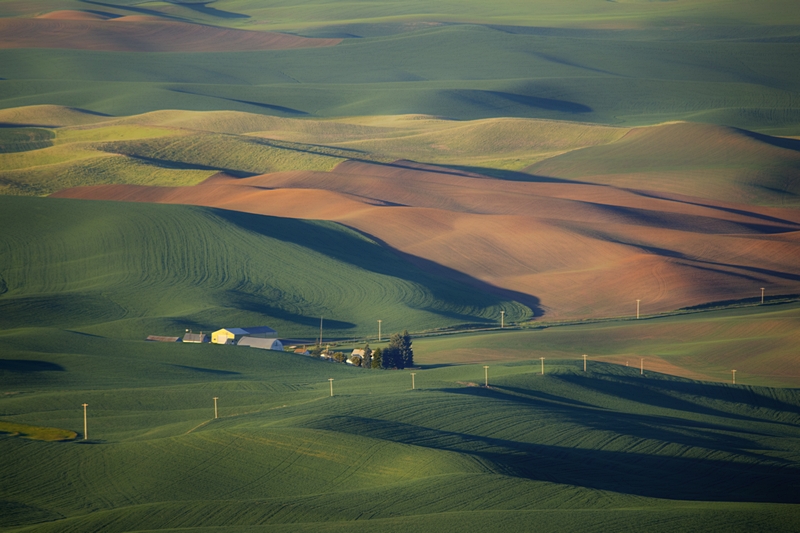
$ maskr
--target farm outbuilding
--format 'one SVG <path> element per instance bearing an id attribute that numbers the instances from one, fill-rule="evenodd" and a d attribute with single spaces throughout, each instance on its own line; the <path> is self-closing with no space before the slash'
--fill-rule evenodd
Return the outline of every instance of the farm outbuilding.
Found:
<path id="1" fill-rule="evenodd" d="M 204 334 L 202 333 L 186 333 L 183 338 L 183 343 L 205 343 L 209 342 L 208 335 Z"/>
<path id="2" fill-rule="evenodd" d="M 283 345 L 278 339 L 272 338 L 258 338 L 246 336 L 240 339 L 237 344 L 239 346 L 247 346 L 261 349 L 279 351 L 283 351 Z"/>
<path id="3" fill-rule="evenodd" d="M 265 326 L 255 326 L 257 327 L 239 328 L 223 328 L 212 333 L 211 342 L 217 344 L 235 344 L 237 340 L 247 336 L 247 337 L 266 338 L 276 333 L 275 329 Z"/>
<path id="4" fill-rule="evenodd" d="M 167 343 L 179 342 L 181 341 L 180 337 L 165 336 L 153 335 L 149 335 L 146 339 L 147 341 L 156 342 L 169 342 Z"/>

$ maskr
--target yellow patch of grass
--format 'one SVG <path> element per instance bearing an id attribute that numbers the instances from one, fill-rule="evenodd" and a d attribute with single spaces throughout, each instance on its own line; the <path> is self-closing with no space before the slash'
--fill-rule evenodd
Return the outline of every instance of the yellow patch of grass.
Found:
<path id="1" fill-rule="evenodd" d="M 179 169 L 167 168 L 147 163 L 131 157 L 104 154 L 69 162 L 0 172 L 0 194 L 45 196 L 66 188 L 93 185 L 118 183 L 157 186 L 187 186 L 196 185 L 217 172 L 213 170 L 195 169 Z"/>
<path id="2" fill-rule="evenodd" d="M 14 436 L 19 436 L 27 439 L 51 442 L 60 441 L 72 440 L 77 437 L 77 433 L 73 431 L 64 429 L 22 424 L 4 421 L 0 421 L 0 433 L 8 433 Z"/>
<path id="3" fill-rule="evenodd" d="M 53 165 L 97 157 L 97 152 L 88 147 L 84 146 L 68 145 L 59 145 L 32 151 L 5 153 L 0 154 L 0 169 L 6 171 Z"/>
<path id="4" fill-rule="evenodd" d="M 420 115 L 355 117 L 333 121 L 308 121 L 300 119 L 285 119 L 281 128 L 261 132 L 254 135 L 300 142 L 323 142 L 331 146 L 357 150 L 375 155 L 380 154 L 393 159 L 411 159 L 428 163 L 449 164 L 467 164 L 517 170 L 548 157 L 581 148 L 612 143 L 623 137 L 630 129 L 549 120 L 501 118 L 467 121 L 455 121 Z"/>
<path id="5" fill-rule="evenodd" d="M 57 130 L 55 144 L 63 144 L 81 142 L 86 142 L 134 140 L 167 136 L 177 134 L 173 129 L 162 127 L 114 124 L 115 125 L 107 125 L 88 127 L 82 127 L 62 128 Z"/>
<path id="6" fill-rule="evenodd" d="M 115 117 L 109 117 L 69 107 L 53 105 L 34 105 L 0 110 L 0 123 L 19 125 L 31 125 L 49 127 L 59 127 L 92 124 L 111 120 Z"/>

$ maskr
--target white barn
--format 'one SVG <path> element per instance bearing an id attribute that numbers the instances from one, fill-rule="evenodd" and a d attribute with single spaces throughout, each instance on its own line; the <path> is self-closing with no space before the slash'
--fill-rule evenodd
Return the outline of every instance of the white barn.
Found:
<path id="1" fill-rule="evenodd" d="M 237 344 L 239 346 L 247 346 L 261 349 L 279 351 L 283 351 L 283 346 L 280 340 L 273 338 L 260 338 L 245 336 L 240 339 Z"/>

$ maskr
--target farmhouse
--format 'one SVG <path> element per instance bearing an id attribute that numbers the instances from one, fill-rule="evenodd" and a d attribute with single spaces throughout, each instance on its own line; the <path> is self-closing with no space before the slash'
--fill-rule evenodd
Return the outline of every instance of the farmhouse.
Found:
<path id="1" fill-rule="evenodd" d="M 209 342 L 208 336 L 202 333 L 186 333 L 183 338 L 183 343 L 204 343 Z"/>
<path id="2" fill-rule="evenodd" d="M 278 351 L 283 351 L 283 345 L 278 339 L 272 338 L 260 338 L 245 336 L 240 339 L 237 344 L 239 346 L 247 346 L 255 348 Z"/>
<path id="3" fill-rule="evenodd" d="M 236 340 L 246 336 L 260 338 L 266 338 L 270 335 L 274 335 L 276 332 L 275 330 L 266 326 L 255 326 L 257 327 L 239 328 L 223 328 L 212 333 L 211 342 L 217 344 L 234 344 Z"/>

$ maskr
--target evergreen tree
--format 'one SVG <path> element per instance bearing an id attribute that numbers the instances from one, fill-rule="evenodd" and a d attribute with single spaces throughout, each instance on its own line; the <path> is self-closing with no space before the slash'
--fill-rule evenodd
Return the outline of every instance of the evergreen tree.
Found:
<path id="1" fill-rule="evenodd" d="M 413 367 L 413 351 L 411 338 L 407 330 L 404 330 L 403 333 L 396 333 L 391 335 L 390 340 L 389 347 L 383 351 L 383 368 L 394 368 L 403 369 L 409 367 Z"/>
<path id="2" fill-rule="evenodd" d="M 414 366 L 413 355 L 413 351 L 411 337 L 406 329 L 404 330 L 401 336 L 400 357 L 402 360 L 402 366 L 399 368 L 411 368 Z"/>
<path id="3" fill-rule="evenodd" d="M 398 352 L 396 348 L 390 342 L 390 345 L 382 351 L 382 355 L 381 368 L 386 369 L 390 369 L 398 367 Z"/>
<path id="4" fill-rule="evenodd" d="M 371 368 L 372 351 L 368 343 L 363 347 L 364 355 L 361 364 L 362 367 L 367 368 Z"/>
<path id="5" fill-rule="evenodd" d="M 371 368 L 377 369 L 382 367 L 382 348 L 377 348 L 372 354 Z"/>

